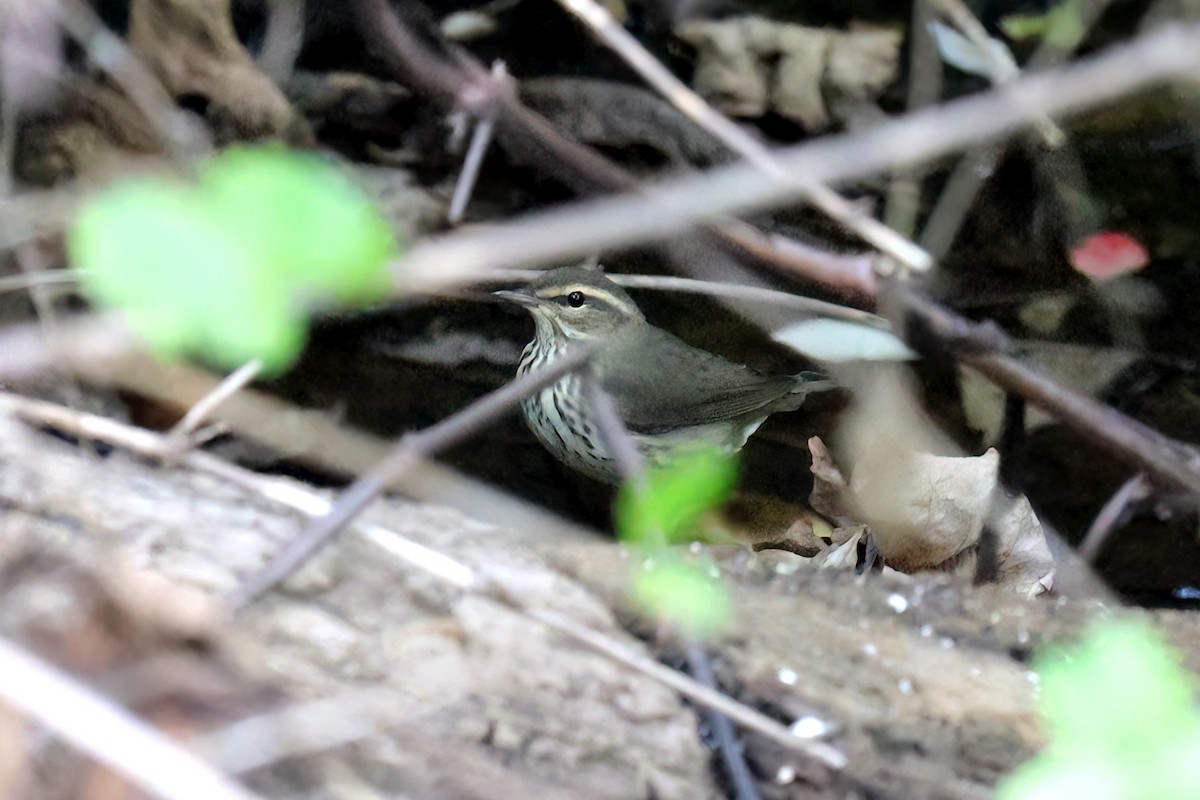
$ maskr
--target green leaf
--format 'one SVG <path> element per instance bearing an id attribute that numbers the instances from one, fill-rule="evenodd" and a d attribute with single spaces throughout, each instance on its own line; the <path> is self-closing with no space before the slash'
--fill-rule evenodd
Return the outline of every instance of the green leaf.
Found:
<path id="1" fill-rule="evenodd" d="M 1199 730 L 1200 721 L 1193 703 L 1193 690 L 1188 677 L 1162 643 L 1149 630 L 1132 624 L 1115 624 L 1096 632 L 1074 656 L 1053 655 L 1038 664 L 1044 693 L 1043 709 L 1058 747 L 1116 755 L 1136 751 L 1149 742 L 1158 742 L 1176 733 Z"/>
<path id="2" fill-rule="evenodd" d="M 278 271 L 281 280 L 294 287 L 294 295 L 307 294 L 344 301 L 376 298 L 386 291 L 388 277 L 381 267 L 395 253 L 395 241 L 387 224 L 364 193 L 343 174 L 316 156 L 288 151 L 280 147 L 236 148 L 225 152 L 202 172 L 200 188 L 220 221 L 258 253 L 267 268 Z"/>
<path id="3" fill-rule="evenodd" d="M 1099 759 L 1083 760 L 1068 762 L 1038 759 L 1022 768 L 1001 785 L 997 794 L 997 800 L 1063 800 L 1067 798 L 1086 798 L 1090 800 L 1133 800 L 1123 782 L 1123 773 L 1111 764 Z"/>
<path id="4" fill-rule="evenodd" d="M 615 514 L 618 531 L 624 540 L 655 543 L 680 541 L 690 537 L 697 522 L 703 514 L 727 500 L 733 491 L 737 476 L 737 460 L 713 450 L 705 450 L 686 454 L 669 467 L 649 470 L 644 490 L 629 482 L 622 486 L 617 498 Z"/>
<path id="5" fill-rule="evenodd" d="M 1084 25 L 1080 0 L 1067 0 L 1049 11 L 1047 17 L 1047 28 L 1044 35 L 1044 41 L 1064 51 L 1074 50 L 1080 43 L 1086 33 Z"/>
<path id="6" fill-rule="evenodd" d="M 697 567 L 673 560 L 658 562 L 635 575 L 631 594 L 636 605 L 648 613 L 667 619 L 686 636 L 700 638 L 712 635 L 727 625 L 731 617 L 731 602 L 724 585 Z"/>
<path id="7" fill-rule="evenodd" d="M 268 367 L 280 368 L 290 362 L 303 342 L 303 322 L 290 315 L 249 252 L 210 216 L 186 187 L 159 181 L 142 181 L 119 186 L 86 207 L 78 217 L 70 238 L 70 251 L 81 268 L 84 285 L 99 303 L 124 309 L 132 326 L 146 337 L 157 351 L 169 356 L 196 349 L 232 366 L 259 356 Z"/>
<path id="8" fill-rule="evenodd" d="M 1016 14 L 1003 17 L 998 24 L 1006 37 L 1014 41 L 1041 37 L 1047 29 L 1047 19 L 1045 15 L 1035 15 Z"/>
<path id="9" fill-rule="evenodd" d="M 82 272 L 84 285 L 97 303 L 124 311 L 132 326 L 161 354 L 172 357 L 197 353 L 230 368 L 259 357 L 267 371 L 282 371 L 296 358 L 304 342 L 308 312 L 321 303 L 373 300 L 387 290 L 386 262 L 396 248 L 388 228 L 364 194 L 327 164 L 314 157 L 273 148 L 231 150 L 210 162 L 197 185 L 152 178 L 128 180 L 94 197 L 83 207 L 67 240 L 72 259 Z"/>
<path id="10" fill-rule="evenodd" d="M 1038 800 L 1042 798 L 1075 797 L 1151 800 L 1171 800 L 1200 797 L 1200 719 L 1190 675 L 1180 667 L 1167 647 L 1145 626 L 1122 622 L 1098 630 L 1075 652 L 1058 651 L 1038 660 L 1043 694 L 1042 709 L 1053 739 L 1043 754 L 1021 768 L 999 788 L 999 800 Z"/>
<path id="11" fill-rule="evenodd" d="M 1040 37 L 1046 42 L 1066 52 L 1076 48 L 1086 33 L 1084 26 L 1079 0 L 1066 0 L 1045 13 L 1040 15 L 1024 15 L 1018 14 L 1007 16 L 1001 19 L 1000 26 L 1005 35 L 1015 41 Z"/>

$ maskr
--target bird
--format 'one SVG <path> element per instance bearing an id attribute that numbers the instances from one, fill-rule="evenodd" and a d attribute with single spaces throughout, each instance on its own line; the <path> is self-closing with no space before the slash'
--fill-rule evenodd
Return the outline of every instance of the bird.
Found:
<path id="1" fill-rule="evenodd" d="M 594 267 L 570 266 L 550 270 L 521 289 L 494 292 L 495 296 L 523 307 L 533 315 L 536 335 L 524 348 L 517 370 L 518 377 L 553 362 L 579 343 L 595 343 L 588 371 L 571 373 L 522 401 L 525 422 L 542 445 L 562 463 L 588 476 L 609 483 L 620 483 L 623 477 L 603 437 L 597 415 L 584 381 L 592 378 L 608 396 L 647 468 L 663 468 L 696 449 L 715 449 L 730 454 L 741 450 L 750 436 L 772 413 L 797 409 L 809 394 L 834 388 L 835 383 L 812 371 L 789 375 L 766 375 L 691 345 L 649 322 L 630 295 Z"/>

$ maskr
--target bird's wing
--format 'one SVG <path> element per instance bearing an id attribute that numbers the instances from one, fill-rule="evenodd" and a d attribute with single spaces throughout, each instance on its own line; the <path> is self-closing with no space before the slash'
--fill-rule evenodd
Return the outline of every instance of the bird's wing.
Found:
<path id="1" fill-rule="evenodd" d="M 618 342 L 600 359 L 598 371 L 601 386 L 613 399 L 626 425 L 633 431 L 645 433 L 733 420 L 766 409 L 795 389 L 799 380 L 789 376 L 767 376 L 708 352 L 692 347 L 665 331 L 648 326 L 637 335 Z"/>

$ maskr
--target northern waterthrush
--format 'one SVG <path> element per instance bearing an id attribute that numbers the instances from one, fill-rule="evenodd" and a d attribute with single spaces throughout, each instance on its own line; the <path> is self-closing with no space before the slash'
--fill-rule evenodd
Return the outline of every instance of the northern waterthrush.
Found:
<path id="1" fill-rule="evenodd" d="M 650 466 L 662 466 L 689 448 L 712 447 L 736 453 L 770 414 L 800 407 L 807 394 L 832 388 L 834 384 L 811 373 L 770 377 L 690 345 L 648 322 L 630 296 L 596 269 L 567 267 L 547 272 L 522 290 L 495 292 L 498 296 L 526 307 L 535 318 L 535 338 L 525 347 L 518 369 L 519 376 L 561 356 L 576 342 L 596 342 L 599 346 L 591 362 L 590 375 L 609 396 L 643 458 Z M 529 427 L 546 448 L 561 461 L 580 472 L 608 482 L 618 482 L 621 476 L 600 434 L 600 428 L 582 376 L 573 372 L 523 402 L 523 412 Z"/>

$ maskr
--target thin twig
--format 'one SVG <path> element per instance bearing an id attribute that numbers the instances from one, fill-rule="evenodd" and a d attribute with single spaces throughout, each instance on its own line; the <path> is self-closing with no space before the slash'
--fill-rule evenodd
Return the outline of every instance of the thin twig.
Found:
<path id="1" fill-rule="evenodd" d="M 495 126 L 495 109 L 487 109 L 477 118 L 472 136 L 447 214 L 447 221 L 452 225 L 456 225 L 462 220 L 466 206 L 473 192 L 487 149 L 491 142 Z M 507 71 L 503 62 L 498 60 L 492 66 L 492 76 L 498 82 L 504 82 L 507 78 Z"/>
<path id="2" fill-rule="evenodd" d="M 872 313 L 853 308 L 767 288 L 667 276 L 629 275 L 614 274 L 606 276 L 618 285 L 629 288 L 666 290 L 761 303 L 766 303 L 821 316 L 846 320 L 881 328 L 889 327 L 885 319 Z"/>
<path id="3" fill-rule="evenodd" d="M 958 233 L 971 210 L 976 196 L 986 180 L 992 175 L 997 165 L 1001 151 L 1000 145 L 992 144 L 968 153 L 960 160 L 947 179 L 919 235 L 919 242 L 938 258 L 944 257 L 950 250 Z"/>
<path id="4" fill-rule="evenodd" d="M 77 271 L 70 269 L 50 269 L 0 277 L 0 293 L 15 291 L 29 290 L 36 286 L 53 287 L 72 287 L 77 285 L 79 280 Z"/>
<path id="5" fill-rule="evenodd" d="M 789 276 L 818 285 L 837 294 L 847 301 L 864 308 L 873 308 L 877 287 L 877 260 L 872 253 L 841 253 L 830 251 L 782 234 L 763 232 L 740 220 L 726 219 L 714 228 L 722 236 L 727 248 L 740 255 L 749 257 L 758 263 Z"/>
<path id="6" fill-rule="evenodd" d="M 260 70 L 279 86 L 285 86 L 294 74 L 295 63 L 303 44 L 305 21 L 305 0 L 267 0 L 268 13 L 266 29 L 256 61 Z"/>
<path id="7" fill-rule="evenodd" d="M 220 382 L 217 387 L 192 406 L 183 417 L 171 429 L 166 436 L 168 449 L 174 452 L 182 452 L 188 445 L 188 440 L 195 430 L 209 418 L 212 412 L 236 393 L 251 383 L 260 373 L 263 365 L 261 359 L 256 358 L 248 361 Z"/>
<path id="8" fill-rule="evenodd" d="M 1200 26 L 1189 24 L 1163 29 L 1055 72 L 1025 75 L 997 91 L 978 94 L 936 107 L 907 114 L 871 129 L 834 138 L 820 139 L 776 153 L 790 175 L 806 175 L 809 182 L 836 183 L 914 165 L 1025 127 L 1032 111 L 1058 116 L 1091 107 L 1169 79 L 1188 77 L 1200 69 Z M 768 209 L 794 200 L 804 187 L 780 181 L 763 181 L 760 172 L 751 166 L 735 165 L 668 180 L 636 194 L 584 201 L 561 208 L 529 214 L 488 230 L 455 233 L 417 245 L 392 269 L 397 289 L 419 290 L 470 281 L 489 269 L 518 267 L 536 263 L 562 263 L 598 251 L 657 240 L 727 214 Z"/>
<path id="9" fill-rule="evenodd" d="M 44 283 L 35 280 L 30 283 L 29 294 L 35 313 L 38 325 L 52 349 L 59 350 L 63 347 L 60 340 L 61 327 L 55 304 L 55 296 L 52 289 Z M 50 269 L 44 262 L 38 244 L 31 242 L 17 246 L 15 252 L 16 260 L 24 276 L 30 278 L 49 273 Z M 57 376 L 61 384 L 61 391 L 69 406 L 78 410 L 82 409 L 84 400 L 82 389 L 75 375 L 68 370 L 57 370 Z M 89 451 L 93 449 L 91 442 L 86 440 L 82 443 Z"/>
<path id="10" fill-rule="evenodd" d="M 402 474 L 407 473 L 427 458 L 462 440 L 496 419 L 512 411 L 524 399 L 585 364 L 594 349 L 590 347 L 580 347 L 546 366 L 525 374 L 438 423 L 420 432 L 405 435 L 389 455 L 344 491 L 329 513 L 314 521 L 279 553 L 259 572 L 244 581 L 229 600 L 233 608 L 242 608 L 296 571 L 325 543 L 375 499 Z"/>
<path id="11" fill-rule="evenodd" d="M 707 709 L 706 717 L 727 775 L 733 788 L 733 800 L 760 800 L 761 796 L 747 764 L 744 752 L 737 740 L 736 733 L 728 716 Z M 697 642 L 688 642 L 686 646 L 688 663 L 692 676 L 703 685 L 716 688 L 716 678 L 708 652 L 702 644 Z"/>
<path id="12" fill-rule="evenodd" d="M 952 171 L 928 218 L 918 241 L 939 259 L 948 252 L 959 229 L 973 205 L 974 199 L 984 182 L 993 174 L 1002 150 L 998 145 L 993 144 L 967 154 Z M 1042 43 L 1025 64 L 1026 71 L 1047 67 L 1058 63 L 1073 51 L 1112 0 L 1083 0 L 1074 6 L 1080 33 L 1077 41 L 1064 48 L 1057 37 L 1044 37 Z"/>
<path id="13" fill-rule="evenodd" d="M 255 800 L 258 796 L 222 775 L 176 742 L 70 676 L 5 639 L 0 639 L 0 698 L 86 753 L 131 780 L 136 787 L 166 800 Z"/>
<path id="14" fill-rule="evenodd" d="M 974 368 L 994 383 L 1052 414 L 1064 424 L 1143 470 L 1153 478 L 1189 492 L 1200 494 L 1200 452 L 1182 443 L 1164 436 L 1153 429 L 1093 399 L 1062 386 L 1008 355 L 1009 344 L 998 328 L 976 324 L 897 285 L 898 300 L 909 314 L 946 346 L 964 363 Z"/>
<path id="15" fill-rule="evenodd" d="M 1150 496 L 1153 489 L 1143 473 L 1138 473 L 1123 483 L 1118 489 L 1105 503 L 1095 518 L 1077 549 L 1077 554 L 1084 562 L 1094 565 L 1097 557 L 1110 536 L 1123 521 L 1132 505 Z"/>
<path id="16" fill-rule="evenodd" d="M 618 412 L 612 397 L 605 392 L 596 378 L 589 373 L 584 380 L 586 395 L 586 401 L 595 415 L 598 432 L 607 452 L 613 461 L 617 472 L 624 480 L 633 484 L 639 491 L 646 488 L 646 466 L 643 458 Z"/>
<path id="17" fill-rule="evenodd" d="M 470 567 L 387 529 L 353 520 L 349 525 L 366 534 L 368 539 L 402 560 L 462 590 L 476 593 L 557 631 L 603 655 L 676 690 L 698 704 L 718 710 L 746 728 L 762 734 L 796 752 L 803 753 L 837 770 L 847 765 L 846 755 L 827 745 L 800 739 L 778 722 L 639 653 L 623 643 L 552 612 L 524 607 L 506 591 L 488 591 L 491 582 L 480 579 Z M 0 409 L 36 424 L 48 424 L 70 433 L 85 433 L 154 458 L 162 449 L 163 435 L 98 416 L 75 412 L 60 405 L 0 392 Z M 330 504 L 326 499 L 293 483 L 264 477 L 197 450 L 183 454 L 182 464 L 223 478 L 262 496 L 313 518 L 329 514 Z"/>
<path id="18" fill-rule="evenodd" d="M 701 684 L 689 677 L 669 668 L 613 639 L 558 614 L 540 609 L 526 609 L 526 614 L 600 653 L 672 687 L 690 699 L 727 716 L 746 729 L 760 733 L 792 750 L 801 752 L 834 769 L 841 769 L 848 763 L 845 755 L 828 744 L 800 739 L 781 724 L 716 690 Z"/>
<path id="19" fill-rule="evenodd" d="M 910 112 L 934 104 L 941 98 L 943 82 L 942 62 L 933 36 L 928 26 L 932 19 L 931 0 L 914 0 L 911 13 L 906 107 Z M 920 203 L 924 170 L 919 168 L 910 171 L 893 173 L 885 200 L 884 221 L 893 229 L 905 236 L 912 237 L 915 230 Z"/>
<path id="20" fill-rule="evenodd" d="M 247 388 L 213 411 L 213 421 L 228 426 L 236 435 L 270 448 L 282 458 L 341 478 L 363 475 L 386 458 L 392 443 L 343 425 L 322 410 L 300 408 L 281 399 Z M 161 363 L 137 348 L 113 354 L 116 344 L 105 342 L 110 332 L 94 321 L 78 328 L 69 348 L 62 353 L 49 353 L 37 330 L 29 331 L 31 341 L 0 331 L 0 365 L 10 356 L 22 363 L 41 357 L 40 367 L 58 357 L 90 382 L 102 386 L 114 386 L 186 410 L 215 389 L 219 381 L 206 372 L 176 364 Z M 434 462 L 423 459 L 419 469 L 400 476 L 390 488 L 417 500 L 454 507 L 473 517 L 558 541 L 566 537 L 587 537 L 591 532 L 528 501 L 523 501 Z M 117 325 L 115 333 L 128 335 L 125 327 Z M 16 358 L 10 350 L 30 350 Z"/>
<path id="21" fill-rule="evenodd" d="M 466 110 L 477 115 L 488 108 L 494 111 L 497 137 L 501 144 L 518 159 L 583 195 L 615 191 L 636 191 L 640 185 L 638 179 L 608 159 L 564 136 L 553 124 L 521 103 L 512 91 L 499 91 L 482 65 L 460 52 L 452 62 L 437 52 L 405 26 L 383 0 L 353 0 L 365 34 L 372 40 L 396 75 L 411 88 L 429 95 L 434 101 L 453 110 Z M 720 217 L 711 228 L 725 248 L 752 256 L 759 262 L 819 284 L 840 277 L 838 267 L 840 255 L 826 252 L 815 258 L 808 252 L 776 250 L 762 238 L 748 235 L 746 224 Z M 850 288 L 863 294 L 853 280 L 832 282 L 834 291 Z M 680 271 L 687 271 L 690 264 L 680 263 Z"/>
<path id="22" fill-rule="evenodd" d="M 585 390 L 600 436 L 622 479 L 638 493 L 650 490 L 645 461 L 618 412 L 614 401 L 603 389 L 597 379 L 591 374 L 585 376 Z M 709 708 L 707 713 L 729 778 L 734 787 L 736 800 L 758 800 L 759 796 L 729 718 L 717 710 Z M 715 691 L 716 685 L 709 655 L 703 644 L 698 642 L 687 642 L 687 656 L 692 675 L 697 682 Z M 654 548 L 665 548 L 668 544 L 663 530 L 652 530 L 650 541 L 641 543 Z"/>
<path id="23" fill-rule="evenodd" d="M 239 720 L 220 729 L 206 733 L 190 742 L 192 748 L 230 773 L 244 774 L 284 760 L 295 759 L 355 742 L 375 734 L 389 725 L 404 722 L 407 710 L 399 703 L 397 692 L 376 688 L 351 690 L 331 697 L 292 704 L 280 709 Z"/>
<path id="24" fill-rule="evenodd" d="M 769 149 L 714 108 L 677 78 L 650 53 L 624 28 L 615 21 L 608 10 L 593 0 L 557 0 L 561 5 L 583 22 L 602 42 L 616 53 L 648 83 L 685 115 L 718 138 L 770 180 L 791 180 L 786 169 L 778 163 Z M 820 183 L 811 181 L 803 188 L 803 196 L 827 215 L 877 248 L 914 270 L 925 271 L 933 265 L 930 256 L 915 244 L 865 213 L 861 208 Z"/>
<path id="25" fill-rule="evenodd" d="M 495 106 L 496 132 L 508 147 L 520 153 L 523 159 L 580 192 L 593 194 L 598 187 L 630 189 L 637 185 L 634 178 L 612 162 L 564 137 L 552 124 L 517 101 L 511 92 L 498 92 L 488 70 L 461 52 L 453 61 L 434 51 L 429 44 L 406 27 L 384 0 L 355 0 L 352 4 L 359 18 L 361 29 L 396 75 L 411 88 L 427 94 L 436 102 L 450 110 L 465 109 L 473 113 Z"/>
<path id="26" fill-rule="evenodd" d="M 950 21 L 983 57 L 988 69 L 988 77 L 993 85 L 998 86 L 1007 83 L 1017 77 L 1021 70 L 1010 56 L 1000 56 L 993 46 L 993 41 L 980 21 L 962 0 L 930 0 L 945 18 Z M 1034 122 L 1044 142 L 1051 147 L 1060 146 L 1066 139 L 1066 134 L 1051 120 L 1043 115 L 1035 115 Z"/>

